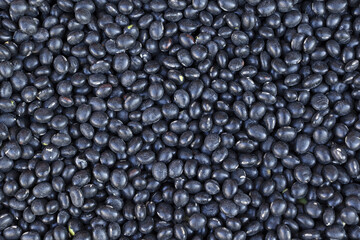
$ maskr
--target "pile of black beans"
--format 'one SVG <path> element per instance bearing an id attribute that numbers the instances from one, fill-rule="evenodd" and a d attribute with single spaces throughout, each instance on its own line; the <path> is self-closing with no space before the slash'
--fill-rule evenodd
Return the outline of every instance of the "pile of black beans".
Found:
<path id="1" fill-rule="evenodd" d="M 0 0 L 0 240 L 113 240 L 202 240 L 271 240 L 360 239 L 360 18 L 360 0 L 23 0 Z"/>

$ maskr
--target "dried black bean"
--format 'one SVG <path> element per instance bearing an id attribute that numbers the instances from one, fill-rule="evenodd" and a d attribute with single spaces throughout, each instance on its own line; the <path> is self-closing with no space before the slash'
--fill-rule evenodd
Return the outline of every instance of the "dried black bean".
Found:
<path id="1" fill-rule="evenodd" d="M 1 2 L 0 53 L 0 199 L 2 205 L 0 217 L 0 235 L 5 239 L 191 239 L 359 239 L 360 186 L 357 182 L 360 171 L 357 152 L 360 148 L 359 93 L 359 10 L 355 0 L 304 1 L 266 0 L 166 1 L 162 0 L 144 1 L 121 0 L 116 3 L 90 0 L 48 2 L 16 0 Z"/>

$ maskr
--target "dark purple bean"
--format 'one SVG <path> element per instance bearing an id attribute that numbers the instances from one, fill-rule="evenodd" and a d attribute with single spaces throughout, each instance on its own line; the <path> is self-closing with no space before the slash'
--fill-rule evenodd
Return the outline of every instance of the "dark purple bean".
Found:
<path id="1" fill-rule="evenodd" d="M 117 3 L 85 0 L 73 2 L 68 0 L 52 2 L 14 0 L 0 3 L 2 21 L 0 28 L 0 153 L 0 199 L 3 204 L 0 219 L 2 235 L 5 239 L 117 239 L 122 237 L 134 239 L 268 239 L 359 239 L 359 186 L 356 182 L 360 171 L 356 152 L 360 147 L 358 112 L 360 95 L 358 71 L 360 54 L 358 36 L 359 11 L 356 0 L 303 1 L 267 0 L 226 1 L 172 0 L 136 1 L 122 0 Z"/>

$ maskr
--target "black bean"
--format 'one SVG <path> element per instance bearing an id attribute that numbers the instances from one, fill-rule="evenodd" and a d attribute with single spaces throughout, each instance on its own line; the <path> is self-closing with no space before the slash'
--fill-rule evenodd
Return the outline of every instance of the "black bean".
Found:
<path id="1" fill-rule="evenodd" d="M 106 221 L 112 222 L 116 221 L 119 217 L 119 213 L 114 207 L 107 205 L 103 206 L 101 206 L 98 210 L 101 217 Z"/>
<path id="2" fill-rule="evenodd" d="M 124 171 L 119 169 L 115 169 L 115 170 L 111 172 L 110 180 L 113 187 L 114 187 L 120 190 L 124 189 L 127 184 L 128 180 L 128 176 L 127 175 Z"/>
<path id="3" fill-rule="evenodd" d="M 358 131 L 351 131 L 346 135 L 345 139 L 345 143 L 348 148 L 352 150 L 356 150 L 360 148 L 360 144 L 359 140 L 360 134 Z"/>
<path id="4" fill-rule="evenodd" d="M 353 225 L 358 223 L 359 219 L 358 215 L 355 209 L 351 207 L 346 207 L 341 210 L 340 217 L 343 222 L 349 225 Z"/>
<path id="5" fill-rule="evenodd" d="M 258 141 L 265 141 L 267 136 L 266 129 L 262 126 L 258 124 L 251 124 L 247 129 L 247 134 L 252 138 Z"/>
<path id="6" fill-rule="evenodd" d="M 137 159 L 140 164 L 148 164 L 152 163 L 155 159 L 155 153 L 149 150 L 147 150 L 139 152 L 136 156 Z"/>
<path id="7" fill-rule="evenodd" d="M 84 203 L 84 199 L 83 194 L 80 188 L 75 186 L 71 187 L 71 188 L 69 193 L 72 204 L 76 207 L 82 207 Z"/>
<path id="8" fill-rule="evenodd" d="M 142 122 L 146 125 L 152 124 L 158 122 L 161 118 L 162 115 L 161 112 L 158 108 L 154 107 L 151 107 L 147 109 L 142 113 Z"/>
<path id="9" fill-rule="evenodd" d="M 8 239 L 19 239 L 22 233 L 22 231 L 20 227 L 16 226 L 11 226 L 4 229 L 3 233 L 5 238 Z"/>
<path id="10" fill-rule="evenodd" d="M 155 40 L 159 40 L 163 37 L 164 33 L 164 28 L 163 23 L 162 23 L 159 21 L 155 21 L 151 23 L 149 27 L 149 34 L 151 38 Z"/>
<path id="11" fill-rule="evenodd" d="M 189 224 L 190 228 L 196 231 L 200 230 L 201 229 L 206 226 L 207 221 L 206 217 L 203 214 L 199 213 L 194 213 L 194 214 L 190 216 L 189 220 Z"/>
<path id="12" fill-rule="evenodd" d="M 284 225 L 279 225 L 277 229 L 277 234 L 279 238 L 279 239 L 283 240 L 287 239 L 291 239 L 291 232 L 289 227 L 287 226 L 289 225 L 282 224 Z"/>
<path id="13" fill-rule="evenodd" d="M 228 217 L 234 217 L 239 214 L 240 209 L 239 208 L 233 201 L 229 200 L 224 200 L 220 203 L 219 207 L 220 211 L 226 215 Z"/>
<path id="14" fill-rule="evenodd" d="M 100 182 L 107 182 L 109 180 L 110 176 L 108 167 L 105 165 L 100 164 L 96 164 L 94 167 L 92 172 L 95 179 Z"/>
<path id="15" fill-rule="evenodd" d="M 6 157 L 8 157 L 10 159 L 15 160 L 20 158 L 21 156 L 21 150 L 22 152 L 20 145 L 16 142 L 9 142 L 5 144 L 3 148 Z"/>
<path id="16" fill-rule="evenodd" d="M 43 198 L 47 197 L 51 194 L 52 190 L 52 188 L 51 184 L 47 182 L 42 182 L 44 183 L 40 183 L 36 185 L 35 185 L 32 191 L 33 195 L 37 198 Z"/>
<path id="17" fill-rule="evenodd" d="M 34 113 L 34 117 L 37 122 L 41 123 L 45 123 L 50 122 L 51 118 L 52 118 L 54 113 L 49 109 L 42 108 L 38 108 Z"/>
<path id="18" fill-rule="evenodd" d="M 327 237 L 331 238 L 344 239 L 346 237 L 346 233 L 344 229 L 339 225 L 335 225 L 327 227 L 325 233 Z"/>
<path id="19" fill-rule="evenodd" d="M 252 221 L 254 222 L 250 222 L 247 226 L 246 225 L 245 232 L 247 236 L 253 236 L 260 232 L 263 228 L 261 223 L 257 221 Z"/>
<path id="20" fill-rule="evenodd" d="M 3 230 L 10 226 L 13 222 L 14 220 L 12 216 L 8 213 L 3 213 L 5 214 L 0 215 L 0 229 Z"/>
<path id="21" fill-rule="evenodd" d="M 132 48 L 135 44 L 135 39 L 129 34 L 122 34 L 117 37 L 116 42 L 117 46 L 121 49 L 123 49 L 127 50 Z M 102 57 L 100 54 L 98 57 Z M 105 51 L 104 54 L 105 56 Z"/>
<path id="22" fill-rule="evenodd" d="M 259 13 L 261 17 L 267 17 L 271 15 L 271 14 L 275 12 L 276 8 L 276 3 L 274 1 L 270 0 L 265 0 L 267 1 L 260 2 L 257 6 L 257 10 Z"/>
<path id="23" fill-rule="evenodd" d="M 168 170 L 166 164 L 162 162 L 158 162 L 154 164 L 152 168 L 152 174 L 155 179 L 156 180 L 160 182 L 166 179 L 168 174 Z"/>
<path id="24" fill-rule="evenodd" d="M 327 10 L 328 10 L 333 13 L 340 13 L 344 11 L 347 6 L 347 2 L 342 0 L 340 1 L 334 1 L 332 0 L 326 3 L 326 5 Z"/>
<path id="25" fill-rule="evenodd" d="M 31 240 L 29 239 L 39 240 L 41 239 L 40 234 L 37 232 L 31 231 L 30 231 L 23 233 L 21 236 L 21 240 Z"/>
<path id="26" fill-rule="evenodd" d="M 67 73 L 69 69 L 69 63 L 67 59 L 64 56 L 60 55 L 56 57 L 55 56 L 53 63 L 54 68 L 58 73 L 63 74 Z"/>

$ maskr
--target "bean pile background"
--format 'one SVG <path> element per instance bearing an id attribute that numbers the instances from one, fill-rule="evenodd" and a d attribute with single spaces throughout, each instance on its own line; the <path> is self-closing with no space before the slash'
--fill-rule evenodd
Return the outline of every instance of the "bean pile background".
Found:
<path id="1" fill-rule="evenodd" d="M 225 240 L 360 239 L 359 215 L 360 211 L 360 75 L 359 70 L 360 48 L 360 0 L 303 1 L 297 0 L 0 0 L 0 240 L 91 240 L 131 239 L 138 240 Z"/>

